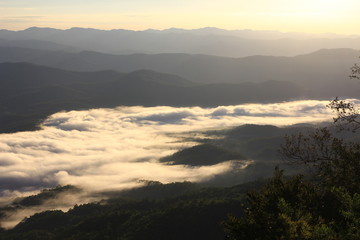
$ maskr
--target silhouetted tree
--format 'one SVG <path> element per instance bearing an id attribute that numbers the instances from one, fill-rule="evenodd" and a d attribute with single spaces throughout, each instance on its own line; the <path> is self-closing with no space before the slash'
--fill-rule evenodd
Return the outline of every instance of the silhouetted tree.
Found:
<path id="1" fill-rule="evenodd" d="M 312 181 L 304 182 L 302 176 L 296 176 L 286 179 L 280 170 L 276 169 L 274 175 L 268 184 L 258 192 L 249 193 L 244 208 L 245 214 L 243 218 L 230 217 L 225 224 L 225 229 L 228 239 L 254 239 L 258 240 L 283 239 L 311 239 L 315 240 L 326 239 L 360 239 L 360 144 L 356 142 L 349 142 L 332 135 L 329 129 L 325 127 L 308 134 L 301 133 L 285 137 L 285 143 L 281 146 L 281 151 L 285 159 L 293 163 L 304 165 L 310 168 L 314 174 Z M 360 128 L 359 109 L 352 103 L 335 98 L 328 106 L 337 114 L 333 121 L 340 125 L 341 129 L 349 129 L 355 132 Z M 349 77 L 360 79 L 360 68 L 357 64 L 351 68 L 352 73 Z"/>

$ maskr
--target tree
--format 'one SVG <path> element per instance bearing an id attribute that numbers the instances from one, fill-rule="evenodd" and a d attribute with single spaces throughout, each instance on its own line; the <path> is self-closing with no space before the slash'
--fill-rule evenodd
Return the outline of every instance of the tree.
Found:
<path id="1" fill-rule="evenodd" d="M 333 118 L 335 124 L 338 124 L 341 130 L 348 129 L 346 130 L 351 130 L 355 133 L 360 127 L 359 109 L 353 103 L 342 100 L 340 100 L 337 96 L 335 99 L 331 101 L 328 107 L 334 111 L 336 115 L 337 116 Z M 356 64 L 355 64 L 349 69 L 351 69 L 351 73 L 349 77 L 353 79 L 360 79 L 360 66 Z"/>
<path id="2" fill-rule="evenodd" d="M 360 239 L 360 143 L 347 141 L 333 135 L 329 128 L 324 127 L 309 134 L 300 133 L 296 135 L 286 136 L 281 151 L 285 159 L 290 162 L 307 166 L 312 172 L 312 180 L 305 182 L 302 176 L 294 176 L 287 179 L 283 176 L 283 172 L 276 169 L 274 175 L 268 184 L 258 192 L 249 193 L 244 208 L 245 216 L 242 218 L 230 217 L 225 224 L 225 229 L 228 239 L 254 239 L 258 240 L 283 239 L 311 239 L 315 240 L 326 239 L 346 239 L 351 240 Z M 335 113 L 334 122 L 341 130 L 348 129 L 355 133 L 360 127 L 359 110 L 354 104 L 336 98 L 328 105 Z M 355 64 L 351 69 L 352 73 L 349 77 L 360 79 L 360 67 Z"/>
<path id="3" fill-rule="evenodd" d="M 271 240 L 282 239 L 286 240 L 309 239 L 336 239 L 336 233 L 333 229 L 332 222 L 322 216 L 320 209 L 323 204 L 322 198 L 314 185 L 303 181 L 303 176 L 298 176 L 288 179 L 283 176 L 283 171 L 276 169 L 273 176 L 268 184 L 259 191 L 249 193 L 244 207 L 245 215 L 243 218 L 230 217 L 225 224 L 226 237 L 230 240 L 254 239 L 255 240 Z"/>
<path id="4" fill-rule="evenodd" d="M 355 193 L 360 192 L 360 144 L 356 142 L 349 142 L 334 136 L 331 134 L 328 128 L 321 128 L 307 135 L 300 133 L 297 135 L 286 136 L 284 145 L 281 148 L 281 152 L 287 160 L 293 163 L 307 166 L 312 172 L 314 176 L 322 187 L 340 187 L 345 189 L 351 193 Z"/>
<path id="5" fill-rule="evenodd" d="M 335 187 L 319 185 L 313 182 L 304 181 L 303 176 L 296 176 L 288 178 L 284 177 L 283 171 L 276 169 L 274 175 L 266 186 L 255 192 L 248 193 L 246 202 L 243 206 L 244 212 L 244 216 L 241 218 L 230 216 L 224 224 L 227 240 L 245 240 L 249 239 L 258 240 L 301 240 L 305 239 L 314 240 L 337 240 L 339 239 L 350 240 L 360 239 L 360 193 L 352 193 L 342 187 Z"/>
<path id="6" fill-rule="evenodd" d="M 313 133 L 306 135 L 301 133 L 295 136 L 285 136 L 285 144 L 281 147 L 281 151 L 287 160 L 305 165 L 311 168 L 324 186 L 333 187 L 341 187 L 353 194 L 360 192 L 360 143 L 347 141 L 338 137 L 334 137 L 327 127 L 318 129 Z M 333 119 L 335 124 L 341 131 L 350 130 L 355 134 L 360 127 L 360 117 L 359 110 L 354 103 L 341 100 L 337 97 L 331 101 L 328 107 L 333 110 L 336 115 Z M 360 67 L 356 64 L 351 67 L 351 73 L 350 78 L 360 79 Z"/>

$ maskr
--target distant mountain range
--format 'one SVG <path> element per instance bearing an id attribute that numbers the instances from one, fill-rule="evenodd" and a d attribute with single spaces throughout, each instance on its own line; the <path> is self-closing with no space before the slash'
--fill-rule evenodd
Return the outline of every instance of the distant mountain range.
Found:
<path id="1" fill-rule="evenodd" d="M 0 68 L 0 132 L 7 132 L 34 129 L 41 120 L 50 114 L 63 110 L 84 109 L 100 107 L 113 107 L 121 105 L 130 105 L 155 106 L 159 105 L 178 106 L 212 106 L 238 104 L 245 102 L 273 102 L 297 98 L 304 94 L 297 85 L 289 82 L 272 81 L 260 83 L 227 84 L 223 83 L 202 85 L 196 84 L 177 76 L 146 70 L 142 70 L 125 74 L 112 71 L 90 72 L 80 72 L 68 71 L 25 63 L 1 63 Z"/>
<path id="2" fill-rule="evenodd" d="M 300 40 L 322 38 L 320 39 L 329 38 L 355 38 L 360 37 L 359 35 L 342 35 L 330 33 L 311 34 L 307 33 L 295 32 L 284 32 L 272 30 L 253 30 L 249 29 L 237 30 L 227 30 L 214 27 L 203 27 L 205 28 L 194 29 L 190 29 L 172 28 L 161 30 L 149 29 L 142 32 L 150 32 L 167 34 L 168 33 L 185 33 L 201 35 L 213 35 L 236 36 L 242 38 L 252 39 L 273 40 L 285 38 Z"/>
<path id="3" fill-rule="evenodd" d="M 101 30 L 95 29 L 73 28 L 66 30 L 33 27 L 22 31 L 16 31 L 0 30 L 0 45 L 5 46 L 27 47 L 32 46 L 37 49 L 44 49 L 49 50 L 50 44 L 54 44 L 52 50 L 59 50 L 95 51 L 116 54 L 122 54 L 145 53 L 149 54 L 166 53 L 176 53 L 199 54 L 233 57 L 240 57 L 256 55 L 288 56 L 292 56 L 309 53 L 324 48 L 349 48 L 360 49 L 360 36 L 345 36 L 330 34 L 318 34 L 286 33 L 274 31 L 232 30 L 232 31 L 214 28 L 206 28 L 190 30 L 178 29 L 134 31 L 118 29 L 119 30 Z M 40 44 L 35 42 L 38 41 L 46 42 L 46 44 Z M 9 39 L 14 42 L 6 44 Z"/>
<path id="4" fill-rule="evenodd" d="M 165 105 L 170 106 L 206 106 L 235 105 L 240 103 L 259 102 L 266 103 L 310 98 L 315 99 L 330 99 L 336 96 L 330 90 L 335 87 L 330 83 L 317 86 L 310 90 L 302 88 L 302 85 L 287 81 L 276 81 L 232 83 L 200 84 L 189 81 L 179 76 L 155 72 L 150 70 L 140 70 L 129 73 L 121 73 L 113 71 L 83 72 L 70 71 L 24 63 L 1 63 L 0 68 L 0 132 L 10 132 L 24 130 L 35 129 L 41 120 L 53 113 L 63 110 L 85 109 L 101 107 L 113 107 L 123 105 L 132 106 L 136 105 L 149 106 Z M 333 91 L 339 93 L 343 92 L 352 97 L 357 97 L 360 90 L 360 83 L 350 85 L 340 82 Z"/>
<path id="5" fill-rule="evenodd" d="M 360 90 L 360 82 L 348 79 L 349 69 L 357 60 L 360 52 L 351 48 L 328 49 L 317 50 L 318 47 L 334 46 L 343 41 L 349 41 L 360 46 L 360 42 L 357 36 L 343 37 L 332 35 L 327 40 L 316 36 L 275 32 L 239 31 L 229 31 L 213 28 L 190 30 L 177 29 L 136 31 L 118 30 L 106 31 L 102 30 L 73 28 L 68 30 L 63 30 L 40 28 L 32 28 L 22 31 L 14 31 L 0 30 L 0 132 L 9 132 L 34 129 L 39 122 L 50 114 L 63 110 L 83 109 L 124 105 L 132 105 L 155 106 L 159 105 L 178 106 L 209 106 L 230 105 L 253 102 L 272 102 L 301 99 L 331 99 L 336 96 L 357 97 Z M 243 56 L 258 51 L 263 54 L 270 50 L 278 53 L 273 55 L 292 55 L 286 50 L 289 45 L 296 52 L 304 52 L 304 46 L 309 46 L 314 43 L 316 52 L 289 57 L 269 56 L 252 56 L 237 58 L 188 53 L 203 53 L 221 55 Z M 147 54 L 143 53 L 120 55 L 115 52 L 125 52 L 134 48 L 138 52 L 154 52 L 158 54 Z M 292 35 L 292 39 L 280 38 Z M 355 47 L 350 44 L 346 47 Z"/>
<path id="6" fill-rule="evenodd" d="M 115 55 L 93 52 L 72 53 L 60 51 L 49 51 L 9 47 L 0 47 L 0 62 L 27 62 L 66 70 L 79 71 L 95 71 L 112 70 L 120 72 L 130 72 L 145 69 L 179 76 L 196 83 L 235 83 L 275 81 L 282 81 L 293 82 L 310 92 L 316 89 L 324 89 L 324 94 L 317 91 L 314 97 L 339 95 L 348 96 L 355 96 L 359 94 L 352 89 L 357 89 L 359 82 L 348 79 L 349 69 L 357 60 L 360 52 L 352 49 L 324 49 L 310 54 L 291 57 L 256 56 L 240 58 L 229 58 L 204 55 L 174 54 L 160 54 L 150 55 L 144 54 L 122 55 Z"/>

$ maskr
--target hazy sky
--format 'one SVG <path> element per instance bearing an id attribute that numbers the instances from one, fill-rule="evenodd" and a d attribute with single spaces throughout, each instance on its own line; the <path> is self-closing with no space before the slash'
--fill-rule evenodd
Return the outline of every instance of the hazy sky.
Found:
<path id="1" fill-rule="evenodd" d="M 151 28 L 162 29 L 173 27 L 190 29 L 210 26 L 228 29 L 246 29 L 269 30 L 292 31 L 318 33 L 323 32 L 329 32 L 345 34 L 360 34 L 360 16 L 357 12 L 360 8 L 360 0 L 354 0 L 250 0 L 146 0 L 23 0 L 0 0 L 0 28 L 13 30 L 24 29 L 32 26 L 60 28 L 64 29 L 74 27 L 88 27 L 106 29 L 117 29 L 121 28 L 139 30 Z"/>

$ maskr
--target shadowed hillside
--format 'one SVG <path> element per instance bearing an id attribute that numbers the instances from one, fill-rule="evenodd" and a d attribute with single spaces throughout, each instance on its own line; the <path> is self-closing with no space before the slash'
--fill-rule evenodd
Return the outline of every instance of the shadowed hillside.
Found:
<path id="1" fill-rule="evenodd" d="M 247 102 L 271 102 L 292 99 L 303 94 L 295 84 L 283 82 L 275 82 L 258 83 L 197 85 L 177 76 L 145 70 L 124 74 L 112 71 L 90 72 L 80 72 L 68 71 L 22 63 L 5 63 L 0 65 L 0 105 L 1 113 L 0 120 L 2 132 L 7 132 L 34 129 L 41 120 L 51 114 L 63 110 L 85 109 L 103 107 L 113 107 L 123 105 L 132 106 L 136 105 L 151 106 L 163 105 L 172 106 L 212 106 L 237 104 Z"/>
<path id="2" fill-rule="evenodd" d="M 324 97 L 331 98 L 337 96 L 344 96 L 355 97 L 360 89 L 357 81 L 347 79 L 349 68 L 357 59 L 359 55 L 359 51 L 348 49 L 321 50 L 310 54 L 291 57 L 256 56 L 241 58 L 229 58 L 201 55 L 177 54 L 162 54 L 148 55 L 144 54 L 124 55 L 115 55 L 92 52 L 69 53 L 63 52 L 54 52 L 20 48 L 0 47 L 0 62 L 27 62 L 66 70 L 79 71 L 94 71 L 113 70 L 119 72 L 130 72 L 144 69 L 176 75 L 197 83 L 243 83 L 247 82 L 258 83 L 269 81 L 291 82 L 296 84 L 306 91 L 308 97 L 313 98 Z"/>

